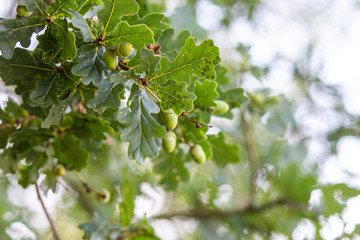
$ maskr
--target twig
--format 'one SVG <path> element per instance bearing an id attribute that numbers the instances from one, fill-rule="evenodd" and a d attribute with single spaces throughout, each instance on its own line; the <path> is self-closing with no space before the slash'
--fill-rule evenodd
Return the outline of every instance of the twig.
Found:
<path id="1" fill-rule="evenodd" d="M 200 128 L 202 126 L 209 127 L 207 128 L 212 128 L 212 126 L 210 125 L 203 124 L 193 120 L 187 117 L 182 113 L 183 114 L 178 115 L 181 117 L 196 124 L 196 128 Z"/>
<path id="2" fill-rule="evenodd" d="M 86 193 L 92 193 L 90 192 L 94 191 L 82 178 L 79 174 L 78 172 L 74 171 L 75 176 L 76 176 L 81 183 L 86 189 Z"/>
<path id="3" fill-rule="evenodd" d="M 37 195 L 38 198 L 44 211 L 47 218 L 54 234 L 56 240 L 61 240 L 61 239 L 57 230 L 55 226 L 54 222 L 47 209 L 46 208 L 46 207 L 41 196 L 41 195 L 38 184 L 35 181 L 35 187 Z"/>

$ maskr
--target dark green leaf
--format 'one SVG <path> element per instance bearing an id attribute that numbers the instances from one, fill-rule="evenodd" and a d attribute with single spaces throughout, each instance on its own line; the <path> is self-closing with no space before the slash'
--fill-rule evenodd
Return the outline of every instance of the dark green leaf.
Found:
<path id="1" fill-rule="evenodd" d="M 18 168 L 18 161 L 16 152 L 14 152 L 11 148 L 9 149 L 10 148 L 6 149 L 1 153 L 0 154 L 0 169 L 2 170 L 2 174 L 5 174 L 10 173 L 14 174 Z"/>
<path id="2" fill-rule="evenodd" d="M 25 188 L 29 185 L 35 183 L 39 177 L 39 169 L 46 164 L 47 160 L 47 155 L 43 152 L 39 152 L 32 149 L 28 152 L 22 156 L 26 159 L 26 163 L 29 165 L 23 165 L 19 170 L 20 174 L 19 183 L 23 188 Z"/>
<path id="3" fill-rule="evenodd" d="M 61 50 L 61 45 L 57 44 L 57 41 L 53 36 L 51 32 L 50 28 L 47 28 L 44 34 L 40 35 L 37 36 L 37 41 L 38 39 L 39 43 L 34 52 L 34 55 L 36 59 L 40 62 L 41 61 L 48 64 L 52 61 L 56 61 L 55 59 L 59 54 Z"/>
<path id="4" fill-rule="evenodd" d="M 67 12 L 73 15 L 72 22 L 72 23 L 76 28 L 80 29 L 82 34 L 83 34 L 83 41 L 86 42 L 90 42 L 96 39 L 91 30 L 91 28 L 88 23 L 82 16 L 82 15 L 77 12 L 73 10 L 67 10 Z"/>
<path id="5" fill-rule="evenodd" d="M 45 26 L 44 20 L 37 18 L 23 18 L 19 19 L 0 19 L 0 49 L 4 57 L 8 59 L 12 58 L 13 54 L 14 48 L 17 42 L 20 42 L 23 47 L 29 47 L 31 41 L 31 37 L 33 33 L 37 33 L 41 31 Z"/>
<path id="6" fill-rule="evenodd" d="M 95 84 L 100 82 L 106 78 L 104 70 L 106 66 L 103 60 L 104 48 L 95 45 L 87 44 L 81 46 L 79 50 L 78 55 L 76 59 L 79 63 L 75 65 L 72 69 L 73 74 L 83 76 L 82 81 L 86 85 L 92 82 Z"/>
<path id="7" fill-rule="evenodd" d="M 16 154 L 24 153 L 38 145 L 42 145 L 43 143 L 48 141 L 50 138 L 55 137 L 53 133 L 49 132 L 45 129 L 34 129 L 24 128 L 18 130 L 14 132 L 10 135 L 10 142 L 13 143 L 12 149 L 16 152 Z"/>
<path id="8" fill-rule="evenodd" d="M 89 153 L 85 150 L 80 147 L 80 140 L 73 135 L 66 134 L 62 137 L 56 138 L 52 144 L 54 151 L 54 157 L 57 158 L 59 164 L 62 164 L 67 167 L 67 169 L 71 170 L 73 169 L 79 171 L 87 165 L 87 161 L 89 157 Z"/>
<path id="9" fill-rule="evenodd" d="M 95 139 L 100 140 L 104 140 L 107 138 L 105 133 L 110 133 L 108 134 L 114 135 L 114 131 L 111 127 L 109 122 L 98 117 L 95 117 L 89 114 L 83 116 L 77 112 L 78 113 L 69 114 L 65 115 L 64 119 L 61 125 L 65 130 L 63 131 L 66 133 L 70 133 L 80 139 L 84 139 L 89 141 Z"/>
<path id="10" fill-rule="evenodd" d="M 164 138 L 166 135 L 166 130 L 153 118 L 152 113 L 158 113 L 160 109 L 157 105 L 148 98 L 145 88 L 134 95 L 131 105 L 130 110 L 127 108 L 120 110 L 119 121 L 127 125 L 127 126 L 120 135 L 123 141 L 129 142 L 128 154 L 131 160 L 136 160 L 141 163 L 148 157 L 153 158 L 157 156 L 159 151 L 157 146 L 155 143 L 154 138 Z"/>
<path id="11" fill-rule="evenodd" d="M 107 81 L 103 81 L 99 87 L 97 94 L 94 98 L 87 103 L 88 108 L 93 108 L 102 112 L 106 110 L 106 109 L 110 107 L 113 108 L 119 108 L 120 104 L 120 99 L 125 99 L 125 89 L 124 85 L 120 84 L 111 83 Z"/>
<path id="12" fill-rule="evenodd" d="M 57 42 L 61 47 L 60 55 L 60 59 L 61 61 L 65 61 L 74 59 L 77 55 L 77 49 L 75 43 L 76 38 L 73 32 L 69 30 L 68 25 L 68 23 L 66 19 L 55 19 L 53 24 L 50 25 L 50 29 L 53 36 L 57 41 Z"/>
<path id="13" fill-rule="evenodd" d="M 9 136 L 15 129 L 14 127 L 10 127 L 5 125 L 0 125 L 0 149 L 1 149 L 5 148 L 8 142 Z M 1 115 L 0 118 L 1 120 Z"/>
<path id="14" fill-rule="evenodd" d="M 34 58 L 29 51 L 25 50 L 26 49 L 15 48 L 13 58 L 8 60 L 0 56 L 0 75 L 2 79 L 6 85 L 13 85 L 17 80 L 21 80 L 25 84 L 29 84 L 34 77 L 35 76 L 40 74 L 43 76 L 50 73 L 51 75 L 54 71 L 54 69 L 51 69 L 50 66 L 40 63 L 36 62 Z"/>
<path id="15" fill-rule="evenodd" d="M 59 79 L 59 75 L 55 74 L 49 78 L 41 78 L 37 80 L 37 83 L 35 87 L 32 91 L 30 95 L 31 105 L 36 106 L 48 107 L 52 104 L 56 104 L 57 105 L 59 104 L 59 100 L 57 96 L 57 86 Z"/>

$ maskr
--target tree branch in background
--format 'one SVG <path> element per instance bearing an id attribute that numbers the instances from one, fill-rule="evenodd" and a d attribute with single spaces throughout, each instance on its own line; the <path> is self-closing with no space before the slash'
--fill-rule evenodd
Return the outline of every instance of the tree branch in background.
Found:
<path id="1" fill-rule="evenodd" d="M 39 187 L 37 183 L 35 183 L 35 187 L 37 195 L 38 198 L 44 211 L 47 218 L 54 234 L 56 240 L 61 240 L 61 239 L 55 225 L 53 220 L 48 211 L 45 205 L 41 196 L 41 194 L 39 190 Z"/>
<path id="2" fill-rule="evenodd" d="M 233 217 L 238 217 L 244 215 L 253 213 L 257 213 L 279 206 L 285 206 L 289 207 L 303 211 L 307 211 L 307 205 L 303 203 L 298 202 L 294 202 L 286 199 L 279 199 L 277 200 L 271 201 L 260 206 L 256 206 L 250 205 L 244 208 L 227 211 L 216 210 L 210 211 L 203 210 L 199 211 L 198 210 L 186 212 L 182 212 L 166 213 L 153 216 L 152 219 L 171 219 L 176 217 L 180 217 L 193 218 L 200 220 L 215 219 L 221 219 Z"/>
<path id="3" fill-rule="evenodd" d="M 258 154 L 256 147 L 256 143 L 254 138 L 253 129 L 250 122 L 246 117 L 246 113 L 243 109 L 240 114 L 241 120 L 241 126 L 243 130 L 245 144 L 247 152 L 247 154 L 249 158 L 249 163 L 251 168 L 250 193 L 250 197 L 252 198 L 256 190 L 256 181 L 257 173 L 260 163 L 259 157 Z M 252 202 L 252 199 L 249 200 Z"/>

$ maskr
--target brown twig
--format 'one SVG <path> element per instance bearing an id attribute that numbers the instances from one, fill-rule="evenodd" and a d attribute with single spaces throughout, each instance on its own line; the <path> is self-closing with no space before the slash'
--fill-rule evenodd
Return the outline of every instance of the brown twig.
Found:
<path id="1" fill-rule="evenodd" d="M 44 211 L 47 218 L 54 234 L 56 240 L 61 240 L 61 239 L 55 225 L 53 220 L 48 211 L 45 205 L 41 196 L 41 195 L 38 184 L 36 183 L 35 182 L 35 187 L 37 195 L 38 198 Z"/>
<path id="2" fill-rule="evenodd" d="M 181 117 L 185 119 L 194 123 L 195 123 L 196 127 L 196 128 L 200 128 L 202 126 L 209 127 L 207 128 L 212 128 L 212 126 L 210 125 L 203 124 L 193 120 L 187 117 L 182 113 L 183 114 L 178 115 Z"/>

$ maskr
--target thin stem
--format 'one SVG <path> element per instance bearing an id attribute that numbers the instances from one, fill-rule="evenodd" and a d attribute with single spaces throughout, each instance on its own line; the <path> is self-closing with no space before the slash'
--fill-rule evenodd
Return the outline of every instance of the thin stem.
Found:
<path id="1" fill-rule="evenodd" d="M 193 120 L 187 117 L 186 117 L 183 113 L 179 115 L 181 117 L 196 124 L 196 127 L 199 128 L 202 126 L 209 127 L 207 128 L 212 128 L 212 126 L 210 125 L 203 124 Z"/>
<path id="2" fill-rule="evenodd" d="M 109 47 L 105 44 L 104 43 L 100 43 L 100 44 L 109 50 L 114 51 L 114 50 Z"/>
<path id="3" fill-rule="evenodd" d="M 147 91 L 160 103 L 161 101 L 147 86 L 144 86 Z"/>
<path id="4" fill-rule="evenodd" d="M 94 193 L 98 194 L 102 195 L 103 194 L 99 191 L 92 188 L 88 185 L 89 184 L 85 182 L 78 172 L 74 171 L 75 176 L 76 176 L 81 183 L 86 189 L 86 193 L 96 192 Z"/>
<path id="5" fill-rule="evenodd" d="M 61 240 L 61 239 L 57 230 L 55 226 L 54 222 L 47 209 L 45 205 L 41 196 L 41 195 L 38 184 L 36 183 L 35 182 L 35 187 L 37 195 L 38 198 L 44 211 L 47 218 L 54 234 L 56 240 Z"/>

